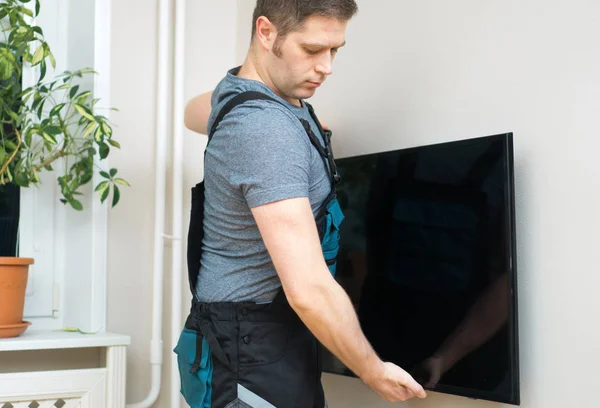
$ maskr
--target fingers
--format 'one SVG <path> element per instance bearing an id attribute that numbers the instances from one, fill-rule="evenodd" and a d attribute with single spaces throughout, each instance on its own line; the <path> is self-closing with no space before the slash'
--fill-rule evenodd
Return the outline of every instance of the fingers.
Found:
<path id="1" fill-rule="evenodd" d="M 411 384 L 407 386 L 408 390 L 416 396 L 420 398 L 425 398 L 427 395 L 423 387 L 415 381 L 413 379 Z"/>
<path id="2" fill-rule="evenodd" d="M 414 379 L 411 375 L 405 372 L 404 379 L 401 380 L 400 385 L 404 387 L 411 393 L 415 396 L 422 398 L 426 398 L 426 393 L 423 387 L 416 381 Z"/>
<path id="3" fill-rule="evenodd" d="M 397 385 L 399 386 L 394 387 L 387 392 L 380 394 L 384 399 L 390 402 L 403 402 L 415 397 L 416 395 L 411 391 L 407 388 L 401 385 Z"/>
<path id="4" fill-rule="evenodd" d="M 427 395 L 423 387 L 408 373 L 399 367 L 391 363 L 384 363 L 385 369 L 384 378 L 371 384 L 371 388 L 377 392 L 381 397 L 388 401 L 394 402 L 401 401 L 405 401 L 414 397 L 425 398 Z"/>

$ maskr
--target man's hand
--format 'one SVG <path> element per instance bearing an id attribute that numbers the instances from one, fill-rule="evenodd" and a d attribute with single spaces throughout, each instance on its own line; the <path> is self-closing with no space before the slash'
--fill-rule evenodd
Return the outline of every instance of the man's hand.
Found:
<path id="1" fill-rule="evenodd" d="M 414 397 L 425 398 L 426 394 L 422 386 L 417 383 L 408 373 L 399 367 L 389 362 L 382 362 L 378 370 L 366 376 L 362 379 L 368 386 L 385 400 L 392 402 L 405 401 Z"/>

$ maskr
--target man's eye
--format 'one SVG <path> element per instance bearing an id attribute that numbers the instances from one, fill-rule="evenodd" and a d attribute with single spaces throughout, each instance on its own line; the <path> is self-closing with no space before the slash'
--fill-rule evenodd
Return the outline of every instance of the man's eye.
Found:
<path id="1" fill-rule="evenodd" d="M 309 49 L 305 49 L 306 52 L 310 55 L 315 55 L 319 53 L 319 51 Z"/>

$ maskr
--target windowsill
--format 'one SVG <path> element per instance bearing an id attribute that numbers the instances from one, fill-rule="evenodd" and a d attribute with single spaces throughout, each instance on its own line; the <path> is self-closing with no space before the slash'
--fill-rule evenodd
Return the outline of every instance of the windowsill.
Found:
<path id="1" fill-rule="evenodd" d="M 86 348 L 120 346 L 126 346 L 130 344 L 131 340 L 130 336 L 112 333 L 83 334 L 77 333 L 55 331 L 35 330 L 29 330 L 18 337 L 5 339 L 0 339 L 0 352 L 7 351 L 41 350 Z"/>

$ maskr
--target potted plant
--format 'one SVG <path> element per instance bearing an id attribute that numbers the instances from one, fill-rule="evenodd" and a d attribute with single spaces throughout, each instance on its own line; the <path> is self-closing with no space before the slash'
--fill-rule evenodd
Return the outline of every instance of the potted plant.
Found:
<path id="1" fill-rule="evenodd" d="M 103 203 L 112 193 L 112 207 L 118 203 L 120 196 L 119 185 L 127 186 L 128 182 L 116 176 L 117 170 L 102 171 L 98 163 L 109 155 L 112 148 L 121 147 L 112 137 L 112 128 L 107 118 L 97 113 L 97 101 L 90 90 L 81 89 L 81 78 L 95 72 L 86 68 L 47 77 L 48 68 L 56 66 L 55 59 L 43 35 L 43 30 L 31 21 L 40 13 L 40 0 L 1 0 L 0 6 L 0 338 L 20 335 L 29 324 L 22 321 L 25 291 L 29 266 L 34 260 L 17 256 L 20 189 L 40 184 L 40 172 L 55 172 L 62 197 L 59 201 L 77 211 L 84 210 L 79 198 L 83 195 L 82 188 L 90 182 L 97 171 L 102 178 L 95 189 Z M 22 79 L 23 67 L 39 67 L 39 75 L 31 86 L 24 86 Z"/>

